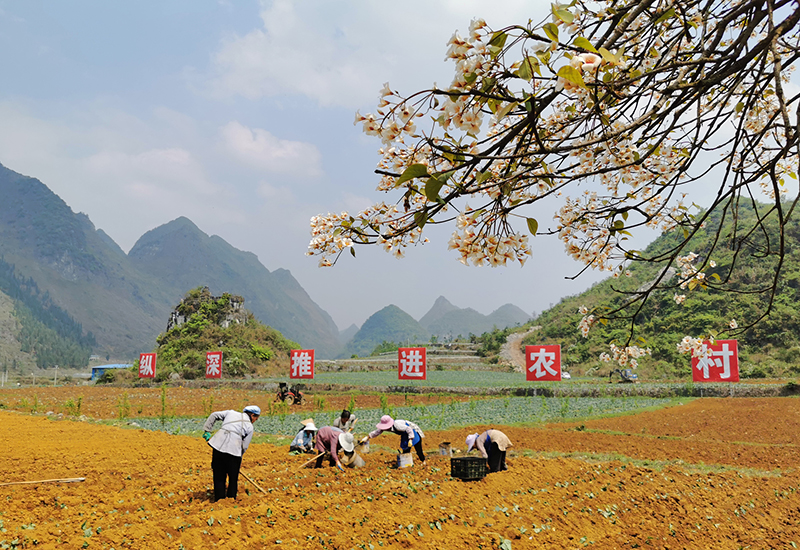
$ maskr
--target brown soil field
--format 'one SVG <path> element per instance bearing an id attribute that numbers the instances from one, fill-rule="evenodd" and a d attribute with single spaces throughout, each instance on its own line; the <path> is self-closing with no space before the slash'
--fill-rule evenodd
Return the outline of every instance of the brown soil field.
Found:
<path id="1" fill-rule="evenodd" d="M 202 439 L 0 410 L 1 483 L 59 478 L 85 477 L 83 482 L 0 486 L 0 548 L 186 548 L 260 549 L 267 547 L 348 549 L 405 548 L 698 548 L 733 549 L 796 548 L 800 543 L 800 458 L 795 440 L 800 430 L 800 402 L 797 398 L 731 399 L 706 398 L 665 409 L 628 416 L 530 428 L 502 428 L 514 443 L 508 459 L 509 470 L 467 483 L 450 477 L 450 458 L 437 455 L 439 442 L 448 441 L 461 448 L 470 429 L 426 433 L 427 467 L 394 468 L 396 437 L 386 434 L 374 440 L 365 468 L 342 472 L 327 467 L 317 470 L 299 468 L 308 457 L 288 455 L 287 448 L 255 443 L 245 455 L 242 469 L 266 494 L 241 477 L 239 498 L 211 503 L 210 450 Z"/>

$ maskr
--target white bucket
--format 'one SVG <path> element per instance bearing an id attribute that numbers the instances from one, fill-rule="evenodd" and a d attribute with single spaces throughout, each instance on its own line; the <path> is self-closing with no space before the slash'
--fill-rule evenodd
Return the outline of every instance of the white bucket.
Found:
<path id="1" fill-rule="evenodd" d="M 407 453 L 401 453 L 397 455 L 397 468 L 405 468 L 413 466 L 413 456 L 411 452 Z"/>

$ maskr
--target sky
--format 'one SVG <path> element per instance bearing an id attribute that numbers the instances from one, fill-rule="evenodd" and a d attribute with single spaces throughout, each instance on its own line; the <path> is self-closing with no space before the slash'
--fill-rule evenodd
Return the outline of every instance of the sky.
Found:
<path id="1" fill-rule="evenodd" d="M 522 268 L 517 264 L 496 268 L 463 266 L 446 246 L 451 229 L 425 227 L 431 243 L 410 249 L 399 260 L 377 248 L 357 247 L 355 259 L 346 254 L 334 268 L 318 268 L 318 258 L 307 256 L 310 217 L 326 212 L 357 211 L 389 197 L 375 190 L 379 142 L 353 125 L 355 111 L 374 112 L 384 81 L 403 94 L 452 80 L 453 65 L 444 61 L 447 41 L 456 29 L 466 35 L 471 18 L 482 17 L 494 28 L 545 18 L 548 2 L 453 0 L 436 2 L 413 0 L 392 4 L 362 0 L 235 0 L 138 0 L 134 2 L 75 0 L 60 2 L 0 0 L 0 163 L 17 172 L 40 179 L 76 212 L 83 212 L 127 252 L 145 232 L 185 215 L 207 234 L 220 236 L 236 248 L 255 253 L 268 270 L 288 269 L 318 305 L 328 312 L 342 331 L 392 303 L 419 320 L 441 295 L 458 307 L 470 307 L 486 315 L 510 302 L 530 314 L 547 309 L 562 297 L 580 293 L 603 276 L 589 271 L 573 281 L 581 266 L 567 257 L 559 240 L 535 237 L 533 258 Z M 552 226 L 548 212 L 539 213 L 540 227 Z"/>

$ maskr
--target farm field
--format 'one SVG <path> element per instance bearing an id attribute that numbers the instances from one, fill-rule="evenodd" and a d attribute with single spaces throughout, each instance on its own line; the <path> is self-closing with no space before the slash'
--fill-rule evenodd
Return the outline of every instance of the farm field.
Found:
<path id="1" fill-rule="evenodd" d="M 201 438 L 0 410 L 0 444 L 5 459 L 0 463 L 0 483 L 42 479 L 86 477 L 83 483 L 0 486 L 0 548 L 265 548 L 518 548 L 793 548 L 800 543 L 798 448 L 795 441 L 800 429 L 800 403 L 796 398 L 730 399 L 707 398 L 624 416 L 504 429 L 514 443 L 508 461 L 510 470 L 469 483 L 450 478 L 449 458 L 435 455 L 439 443 L 446 441 L 463 450 L 464 436 L 487 426 L 426 432 L 427 468 L 394 469 L 396 437 L 386 434 L 374 440 L 364 468 L 341 473 L 333 469 L 299 469 L 307 457 L 287 455 L 287 448 L 255 443 L 244 457 L 243 471 L 268 493 L 263 494 L 241 477 L 239 499 L 211 503 L 208 496 L 211 484 L 210 450 Z M 233 396 L 234 406 L 247 397 Z"/>

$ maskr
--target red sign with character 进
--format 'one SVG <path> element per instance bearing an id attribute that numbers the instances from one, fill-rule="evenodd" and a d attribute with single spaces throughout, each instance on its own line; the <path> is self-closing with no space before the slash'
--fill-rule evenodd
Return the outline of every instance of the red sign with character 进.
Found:
<path id="1" fill-rule="evenodd" d="M 426 347 L 420 347 L 416 348 L 398 348 L 398 380 L 426 380 Z"/>
<path id="2" fill-rule="evenodd" d="M 693 351 L 691 362 L 694 382 L 739 382 L 738 347 L 738 340 L 718 340 L 713 344 L 704 341 L 704 349 L 705 353 L 698 357 Z"/>
<path id="3" fill-rule="evenodd" d="M 219 351 L 214 352 L 207 352 L 206 357 L 206 372 L 205 376 L 207 379 L 212 378 L 221 378 L 223 352 Z"/>
<path id="4" fill-rule="evenodd" d="M 295 379 L 314 379 L 314 349 L 310 350 L 291 350 L 290 359 L 290 378 Z"/>
<path id="5" fill-rule="evenodd" d="M 561 368 L 560 345 L 536 345 L 534 346 L 526 346 L 525 350 L 526 364 L 526 381 L 561 381 Z"/>
<path id="6" fill-rule="evenodd" d="M 155 353 L 141 353 L 139 361 L 139 378 L 155 378 L 155 373 L 157 354 Z"/>

